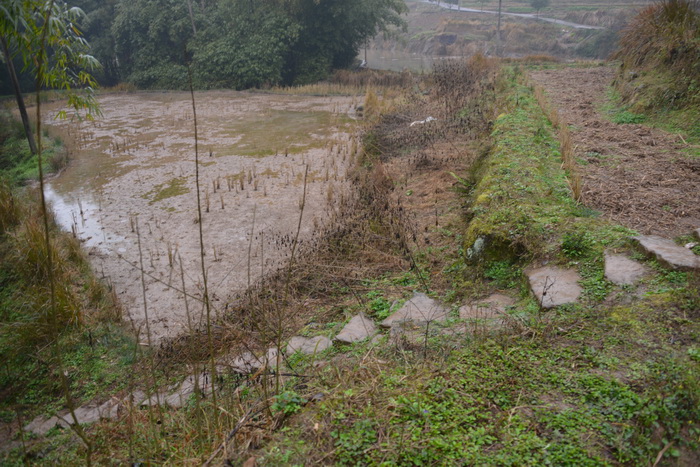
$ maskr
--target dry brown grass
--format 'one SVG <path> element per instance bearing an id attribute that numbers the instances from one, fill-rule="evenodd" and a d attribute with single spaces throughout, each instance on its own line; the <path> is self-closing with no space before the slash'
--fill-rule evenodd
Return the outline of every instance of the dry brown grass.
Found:
<path id="1" fill-rule="evenodd" d="M 557 130 L 563 164 L 562 164 L 568 175 L 568 181 L 574 200 L 581 201 L 582 193 L 582 180 L 579 168 L 576 163 L 574 148 L 568 123 L 562 120 L 556 107 L 551 105 L 543 88 L 537 85 L 532 85 L 534 95 L 540 107 L 549 120 L 553 127 Z"/>

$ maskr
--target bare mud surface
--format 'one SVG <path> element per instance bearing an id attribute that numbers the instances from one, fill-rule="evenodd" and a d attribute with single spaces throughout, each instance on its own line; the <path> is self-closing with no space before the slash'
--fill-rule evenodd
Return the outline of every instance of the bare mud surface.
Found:
<path id="1" fill-rule="evenodd" d="M 614 76 L 614 69 L 610 67 L 569 68 L 531 72 L 532 79 L 545 88 L 552 104 L 556 106 L 562 119 L 570 125 L 575 151 L 583 176 L 583 202 L 613 221 L 646 234 L 654 234 L 672 237 L 690 233 L 700 225 L 700 204 L 697 197 L 700 192 L 700 160 L 692 157 L 685 151 L 687 145 L 679 136 L 638 124 L 616 124 L 606 119 L 598 109 L 605 98 L 605 93 Z"/>
<path id="2" fill-rule="evenodd" d="M 62 137 L 73 159 L 69 167 L 50 183 L 48 192 L 58 219 L 66 230 L 73 230 L 85 244 L 95 271 L 115 288 L 126 315 L 146 342 L 146 321 L 155 342 L 203 324 L 202 280 L 195 180 L 195 148 L 193 112 L 188 93 L 141 93 L 105 95 L 100 98 L 103 116 L 95 121 L 79 124 L 50 120 L 52 134 Z M 227 297 L 281 266 L 288 257 L 301 215 L 300 241 L 308 240 L 329 218 L 329 206 L 343 194 L 355 125 L 350 117 L 355 101 L 349 97 L 302 97 L 226 92 L 197 93 L 196 97 L 205 262 L 211 300 L 217 313 L 221 312 Z M 145 274 L 146 304 L 144 308 L 140 267 L 142 261 Z M 185 303 L 180 270 L 182 266 L 189 315 Z M 301 210 L 306 177 L 306 203 Z"/>

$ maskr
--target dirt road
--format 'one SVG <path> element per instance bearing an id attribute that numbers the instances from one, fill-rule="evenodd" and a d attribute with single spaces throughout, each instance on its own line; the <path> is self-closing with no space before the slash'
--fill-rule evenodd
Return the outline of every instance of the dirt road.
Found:
<path id="1" fill-rule="evenodd" d="M 576 156 L 582 171 L 584 185 L 583 202 L 590 207 L 600 211 L 609 219 L 642 233 L 675 236 L 689 233 L 700 226 L 700 160 L 691 156 L 686 150 L 688 146 L 680 136 L 637 124 L 617 124 L 607 120 L 600 109 L 615 73 L 613 67 L 595 67 L 586 68 L 567 68 L 531 72 L 533 80 L 545 88 L 550 102 L 558 108 L 560 116 L 570 125 Z"/>

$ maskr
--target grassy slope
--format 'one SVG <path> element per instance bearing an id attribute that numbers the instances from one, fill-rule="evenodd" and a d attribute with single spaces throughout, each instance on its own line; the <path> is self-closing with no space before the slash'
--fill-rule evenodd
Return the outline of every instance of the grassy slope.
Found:
<path id="1" fill-rule="evenodd" d="M 134 342 L 120 325 L 120 314 L 111 294 L 94 276 L 78 242 L 69 235 L 53 227 L 52 236 L 58 303 L 55 321 L 49 318 L 49 293 L 43 244 L 43 226 L 39 212 L 37 193 L 33 189 L 21 187 L 21 183 L 36 178 L 36 158 L 31 156 L 21 134 L 21 127 L 11 124 L 15 134 L 6 134 L 0 149 L 4 164 L 0 173 L 0 358 L 3 363 L 0 373 L 0 421 L 13 431 L 20 423 L 25 424 L 38 414 L 51 414 L 64 408 L 65 399 L 56 374 L 61 368 L 68 376 L 71 387 L 71 396 L 77 404 L 106 396 L 107 391 L 116 391 L 127 383 L 126 375 L 134 356 Z M 22 462 L 23 450 L 18 448 L 13 454 L 0 454 L 4 462 Z M 44 154 L 50 158 L 54 151 L 61 151 L 60 144 L 50 141 L 51 149 Z M 62 366 L 57 366 L 56 351 L 61 353 Z M 50 344 L 56 334 L 59 341 L 57 346 Z"/>
<path id="2" fill-rule="evenodd" d="M 700 351 L 698 347 L 700 296 L 698 278 L 684 273 L 664 271 L 658 264 L 631 253 L 655 272 L 638 288 L 617 288 L 602 278 L 602 254 L 605 248 L 629 249 L 625 239 L 629 231 L 583 215 L 590 214 L 570 200 L 551 130 L 528 89 L 511 78 L 505 91 L 504 112 L 496 121 L 492 135 L 493 149 L 476 170 L 472 182 L 465 178 L 473 218 L 465 227 L 465 248 L 480 235 L 495 240 L 481 264 L 469 262 L 461 255 L 447 273 L 457 285 L 481 282 L 481 289 L 514 286 L 522 299 L 509 312 L 516 324 L 501 332 L 482 331 L 429 338 L 426 347 L 362 344 L 318 357 L 334 359 L 302 392 L 326 394 L 322 401 L 301 409 L 301 402 L 285 403 L 289 413 L 297 412 L 259 454 L 262 465 L 336 463 L 344 465 L 567 464 L 584 465 L 653 463 L 660 451 L 670 463 L 693 464 L 700 430 Z M 519 267 L 531 259 L 546 259 L 580 269 L 586 293 L 582 303 L 542 314 L 519 277 Z M 314 373 L 309 362 L 298 369 Z M 510 251 L 505 257 L 495 253 L 504 247 Z M 455 317 L 448 324 L 463 327 Z M 294 400 L 292 391 L 284 400 Z"/>

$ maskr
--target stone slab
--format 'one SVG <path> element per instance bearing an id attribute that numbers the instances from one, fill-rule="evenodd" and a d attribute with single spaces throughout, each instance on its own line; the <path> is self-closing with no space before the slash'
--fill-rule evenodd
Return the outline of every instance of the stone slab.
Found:
<path id="1" fill-rule="evenodd" d="M 700 228 L 697 228 L 694 232 L 694 236 L 699 240 L 700 240 Z"/>
<path id="2" fill-rule="evenodd" d="M 410 321 L 418 324 L 435 321 L 445 321 L 450 310 L 435 300 L 422 293 L 415 293 L 413 297 L 407 301 L 402 307 L 387 318 L 381 322 L 381 326 L 387 328 L 391 327 L 396 323 Z"/>
<path id="3" fill-rule="evenodd" d="M 203 372 L 196 376 L 194 375 L 189 375 L 174 392 L 162 399 L 162 403 L 173 408 L 180 408 L 184 406 L 192 394 L 194 394 L 197 388 L 201 391 L 202 394 L 211 394 L 213 385 L 209 372 Z"/>
<path id="4" fill-rule="evenodd" d="M 263 365 L 260 358 L 256 357 L 253 353 L 247 351 L 233 359 L 228 366 L 233 371 L 237 373 L 244 374 L 249 374 L 254 372 L 261 368 Z"/>
<path id="5" fill-rule="evenodd" d="M 377 328 L 373 320 L 367 317 L 364 313 L 360 313 L 352 318 L 335 338 L 338 341 L 346 344 L 362 341 L 376 334 Z"/>
<path id="6" fill-rule="evenodd" d="M 656 259 L 667 267 L 674 269 L 687 271 L 700 270 L 700 257 L 696 255 L 690 250 L 675 244 L 673 241 L 659 236 L 650 235 L 648 236 L 638 236 L 633 238 L 647 254 L 654 256 Z"/>
<path id="7" fill-rule="evenodd" d="M 290 339 L 287 345 L 285 353 L 288 356 L 298 352 L 305 355 L 310 355 L 320 353 L 333 345 L 330 339 L 324 336 L 317 336 L 309 338 L 299 336 L 295 336 Z"/>
<path id="8" fill-rule="evenodd" d="M 268 369 L 275 371 L 277 370 L 278 360 L 278 349 L 273 347 L 268 349 L 264 358 L 264 362 L 266 363 Z M 284 359 L 280 357 L 280 364 L 283 365 Z"/>
<path id="9" fill-rule="evenodd" d="M 618 285 L 632 285 L 650 272 L 645 266 L 622 255 L 612 254 L 605 253 L 605 278 L 610 281 Z"/>
<path id="10" fill-rule="evenodd" d="M 506 312 L 506 308 L 515 304 L 515 300 L 508 296 L 501 294 L 494 294 L 482 300 L 473 302 L 464 306 L 459 309 L 459 314 L 461 319 L 494 319 L 501 318 Z"/>
<path id="11" fill-rule="evenodd" d="M 582 289 L 578 284 L 580 277 L 578 273 L 573 270 L 554 267 L 545 267 L 532 270 L 526 271 L 532 291 L 543 308 L 551 308 L 562 305 L 576 302 L 582 293 Z"/>
<path id="12" fill-rule="evenodd" d="M 84 425 L 94 423 L 102 419 L 113 419 L 117 417 L 120 404 L 118 400 L 111 399 L 100 405 L 90 404 L 75 409 L 75 415 L 79 424 Z M 57 426 L 64 428 L 68 428 L 75 421 L 69 411 L 63 411 L 58 415 L 48 418 L 41 416 L 36 417 L 35 419 L 24 427 L 24 431 L 31 432 L 37 435 L 41 436 L 45 435 L 48 431 Z"/>

